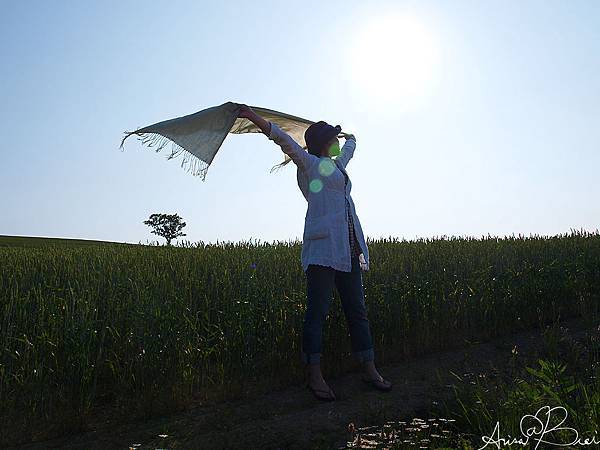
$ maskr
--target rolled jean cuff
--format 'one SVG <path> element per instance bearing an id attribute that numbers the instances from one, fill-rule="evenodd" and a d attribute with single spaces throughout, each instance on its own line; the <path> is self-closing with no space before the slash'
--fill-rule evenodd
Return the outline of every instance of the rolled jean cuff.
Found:
<path id="1" fill-rule="evenodd" d="M 373 361 L 374 359 L 374 352 L 373 348 L 372 348 L 365 350 L 356 352 L 352 352 L 357 361 L 362 363 L 364 362 Z"/>
<path id="2" fill-rule="evenodd" d="M 320 361 L 321 353 L 313 353 L 307 354 L 309 353 L 302 352 L 301 355 L 301 359 L 303 363 L 308 364 L 316 364 L 320 363 Z"/>

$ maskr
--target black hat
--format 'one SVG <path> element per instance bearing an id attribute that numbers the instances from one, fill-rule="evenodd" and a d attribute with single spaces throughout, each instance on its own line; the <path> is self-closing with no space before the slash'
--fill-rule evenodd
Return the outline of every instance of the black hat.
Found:
<path id="1" fill-rule="evenodd" d="M 310 154 L 319 155 L 323 146 L 333 137 L 341 132 L 341 126 L 339 125 L 333 126 L 324 121 L 320 121 L 310 125 L 304 133 L 304 138 Z"/>

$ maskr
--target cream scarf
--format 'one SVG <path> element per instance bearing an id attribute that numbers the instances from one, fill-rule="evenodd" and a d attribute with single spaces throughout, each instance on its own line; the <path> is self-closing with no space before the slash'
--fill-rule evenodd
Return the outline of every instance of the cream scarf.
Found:
<path id="1" fill-rule="evenodd" d="M 123 145 L 126 138 L 133 134 L 137 135 L 143 144 L 149 142 L 148 148 L 156 145 L 156 153 L 170 142 L 172 146 L 168 160 L 174 158 L 184 151 L 184 157 L 181 168 L 187 163 L 192 165 L 192 175 L 199 175 L 204 182 L 208 168 L 228 133 L 233 133 L 237 134 L 262 132 L 260 128 L 248 119 L 237 117 L 240 104 L 233 102 L 227 102 L 221 105 L 207 108 L 192 114 L 163 121 L 132 131 L 127 132 L 121 143 L 120 148 L 124 150 Z M 266 120 L 274 123 L 287 133 L 301 146 L 305 149 L 304 132 L 314 122 L 309 120 L 265 108 L 250 106 L 254 111 Z M 287 154 L 283 162 L 273 167 L 271 171 L 287 164 L 292 160 Z"/>

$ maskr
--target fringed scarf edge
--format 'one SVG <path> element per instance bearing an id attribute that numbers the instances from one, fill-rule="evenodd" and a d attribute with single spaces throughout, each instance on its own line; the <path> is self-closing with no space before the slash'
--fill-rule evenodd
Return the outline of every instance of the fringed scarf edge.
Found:
<path id="1" fill-rule="evenodd" d="M 149 143 L 148 148 L 156 144 L 160 145 L 155 150 L 157 153 L 163 149 L 169 142 L 172 146 L 171 153 L 166 159 L 169 160 L 174 158 L 183 152 L 185 155 L 181 165 L 182 169 L 187 161 L 188 165 L 188 168 L 187 172 L 191 172 L 193 176 L 200 176 L 202 181 L 204 181 L 208 170 L 209 164 L 199 158 L 195 155 L 165 136 L 157 132 L 141 132 L 138 130 L 134 131 L 125 132 L 126 136 L 122 140 L 120 147 L 124 152 L 124 147 L 123 147 L 125 139 L 135 133 L 138 137 L 137 139 L 143 144 Z M 193 166 L 189 167 L 190 162 Z"/>

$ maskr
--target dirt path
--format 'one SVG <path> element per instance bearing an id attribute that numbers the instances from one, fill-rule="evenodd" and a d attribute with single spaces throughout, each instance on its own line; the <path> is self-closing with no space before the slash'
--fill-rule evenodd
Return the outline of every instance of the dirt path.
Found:
<path id="1" fill-rule="evenodd" d="M 542 346 L 541 330 L 537 329 L 495 339 L 486 343 L 472 343 L 468 347 L 431 354 L 401 364 L 379 367 L 380 372 L 394 383 L 393 391 L 386 393 L 371 390 L 360 382 L 358 372 L 327 381 L 337 394 L 337 402 L 318 402 L 303 385 L 273 392 L 255 399 L 223 403 L 219 405 L 194 407 L 185 412 L 160 419 L 122 424 L 96 424 L 95 430 L 66 438 L 18 447 L 22 449 L 127 449 L 131 447 L 138 449 L 206 449 L 221 448 L 302 449 L 313 448 L 317 442 L 329 443 L 324 448 L 342 448 L 350 437 L 346 427 L 351 421 L 358 427 L 373 425 L 382 411 L 396 420 L 410 420 L 428 410 L 433 404 L 453 395 L 449 385 L 457 380 L 448 372 L 494 375 L 502 373 L 515 345 L 519 365 L 535 361 L 536 353 Z M 562 326 L 567 328 L 571 337 L 579 340 L 586 332 L 580 319 L 563 321 Z M 441 383 L 437 377 L 437 370 L 442 378 Z"/>

